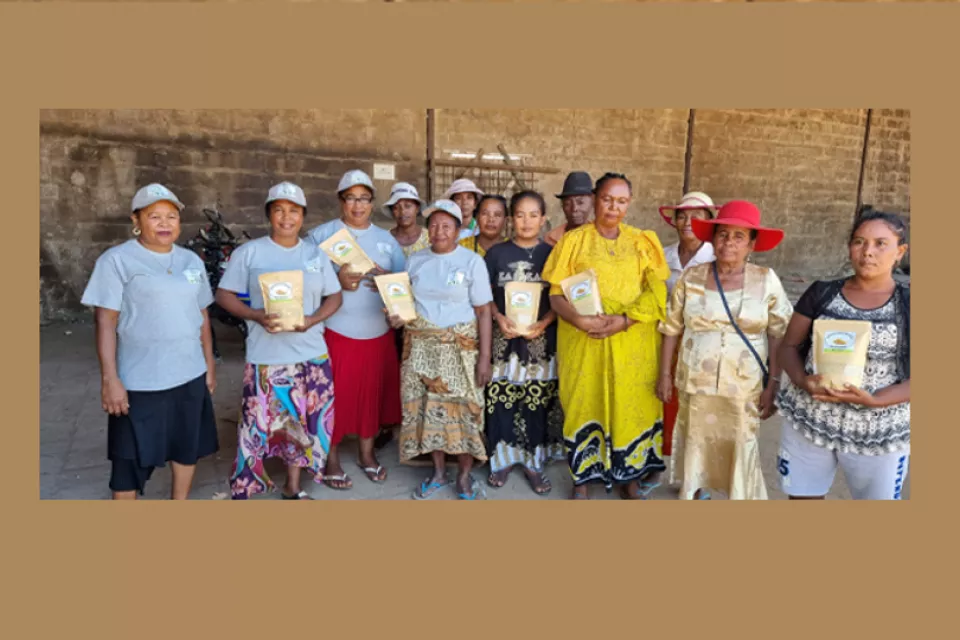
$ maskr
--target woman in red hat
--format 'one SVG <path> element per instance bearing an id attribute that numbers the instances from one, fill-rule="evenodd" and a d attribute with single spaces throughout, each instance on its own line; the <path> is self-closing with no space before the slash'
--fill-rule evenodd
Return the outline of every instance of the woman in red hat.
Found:
<path id="1" fill-rule="evenodd" d="M 685 270 L 673 290 L 665 322 L 659 327 L 663 336 L 658 396 L 666 403 L 677 391 L 679 403 L 670 469 L 671 481 L 680 473 L 682 499 L 711 499 L 710 489 L 723 491 L 731 499 L 767 499 L 767 493 L 761 470 L 757 435 L 761 421 L 775 413 L 774 400 L 780 376 L 777 349 L 792 315 L 792 307 L 780 281 L 772 269 L 748 263 L 751 252 L 772 250 L 783 240 L 784 231 L 760 226 L 760 209 L 746 201 L 732 201 L 721 208 L 714 220 L 694 219 L 691 228 L 698 239 L 713 243 L 716 261 Z M 678 359 L 675 388 L 671 368 L 680 334 L 684 336 Z"/>
<path id="2" fill-rule="evenodd" d="M 675 228 L 679 242 L 664 247 L 664 254 L 671 273 L 667 283 L 668 296 L 672 293 L 677 281 L 685 270 L 715 260 L 712 243 L 697 238 L 692 229 L 692 222 L 695 218 L 712 219 L 716 212 L 716 208 L 711 198 L 703 192 L 687 192 L 677 205 L 660 207 L 659 212 L 666 223 Z M 679 408 L 676 394 L 669 402 L 664 404 L 664 420 L 663 453 L 665 458 L 672 456 L 672 440 L 677 412 Z M 676 371 L 676 356 L 674 356 L 672 371 Z"/>

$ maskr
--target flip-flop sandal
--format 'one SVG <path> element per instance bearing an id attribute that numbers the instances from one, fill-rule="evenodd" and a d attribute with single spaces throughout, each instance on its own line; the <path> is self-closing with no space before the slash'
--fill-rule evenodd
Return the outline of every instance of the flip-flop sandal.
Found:
<path id="1" fill-rule="evenodd" d="M 658 481 L 653 483 L 647 483 L 643 482 L 639 483 L 639 493 L 645 497 L 649 495 L 654 490 L 661 486 L 662 482 Z"/>
<path id="2" fill-rule="evenodd" d="M 550 482 L 542 471 L 536 473 L 536 477 L 539 482 L 539 484 L 535 482 L 533 478 L 531 478 L 530 474 L 525 472 L 528 482 L 536 495 L 543 496 L 548 495 L 552 490 L 552 486 Z"/>
<path id="3" fill-rule="evenodd" d="M 346 473 L 344 473 L 337 475 L 323 475 L 322 478 L 323 483 L 328 487 L 335 490 L 347 490 L 352 489 L 352 481 Z M 332 483 L 337 482 L 343 483 L 340 487 Z"/>
<path id="4" fill-rule="evenodd" d="M 287 500 L 313 500 L 313 498 L 306 493 L 306 492 L 302 490 L 294 495 L 288 495 L 285 493 L 281 492 L 282 499 Z"/>
<path id="5" fill-rule="evenodd" d="M 701 490 L 699 495 L 698 500 L 710 500 L 712 499 L 712 495 L 709 491 L 705 491 Z"/>
<path id="6" fill-rule="evenodd" d="M 426 500 L 433 496 L 436 492 L 449 485 L 449 480 L 442 483 L 435 482 L 428 478 L 428 479 L 422 481 L 418 489 L 413 494 L 413 498 L 419 500 Z"/>
<path id="7" fill-rule="evenodd" d="M 638 489 L 637 494 L 631 494 L 629 490 L 628 485 L 622 485 L 619 490 L 620 498 L 626 500 L 646 500 L 648 492 L 644 492 Z"/>
<path id="8" fill-rule="evenodd" d="M 362 470 L 371 482 L 379 484 L 385 481 L 387 477 L 384 469 L 381 464 L 376 467 L 361 467 Z M 381 478 L 381 472 L 383 475 Z"/>
<path id="9" fill-rule="evenodd" d="M 458 498 L 462 500 L 477 500 L 477 490 L 473 489 L 470 494 L 462 493 L 458 493 Z"/>
<path id="10" fill-rule="evenodd" d="M 492 473 L 488 476 L 487 480 L 487 484 L 491 487 L 497 489 L 502 488 L 506 483 L 509 473 L 508 471 L 502 470 L 501 471 Z M 496 480 L 499 474 L 503 475 L 499 479 L 499 484 Z"/>
<path id="11" fill-rule="evenodd" d="M 470 493 L 458 493 L 458 498 L 464 500 L 475 500 L 486 497 L 486 493 L 481 485 L 471 473 L 470 478 L 471 484 Z"/>

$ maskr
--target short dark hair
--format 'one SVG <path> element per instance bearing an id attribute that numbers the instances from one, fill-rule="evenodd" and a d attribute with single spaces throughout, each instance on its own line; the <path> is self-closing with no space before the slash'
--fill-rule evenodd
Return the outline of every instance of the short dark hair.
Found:
<path id="1" fill-rule="evenodd" d="M 901 216 L 894 213 L 875 210 L 872 205 L 864 205 L 860 209 L 850 232 L 848 240 L 848 244 L 852 243 L 856 233 L 864 223 L 875 221 L 883 221 L 898 238 L 898 245 L 904 245 L 907 241 L 907 231 L 905 222 Z"/>
<path id="2" fill-rule="evenodd" d="M 505 213 L 508 211 L 508 207 L 506 199 L 502 195 L 496 194 L 485 194 L 477 200 L 475 208 L 476 211 L 479 211 L 483 203 L 488 200 L 494 200 L 500 203 L 504 209 Z"/>
<path id="3" fill-rule="evenodd" d="M 546 202 L 541 194 L 532 190 L 524 190 L 514 194 L 511 198 L 509 208 L 510 217 L 515 217 L 516 208 L 520 202 L 525 199 L 531 199 L 537 202 L 539 208 L 542 216 L 546 216 Z"/>
<path id="4" fill-rule="evenodd" d="M 604 184 L 607 182 L 615 180 L 624 181 L 627 185 L 632 196 L 632 184 L 625 174 L 619 173 L 607 172 L 597 180 L 594 190 L 594 194 L 599 193 Z"/>

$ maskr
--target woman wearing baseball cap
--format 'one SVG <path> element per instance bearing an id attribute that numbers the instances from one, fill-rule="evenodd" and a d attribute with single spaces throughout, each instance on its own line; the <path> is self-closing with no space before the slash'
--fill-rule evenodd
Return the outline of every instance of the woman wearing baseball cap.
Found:
<path id="1" fill-rule="evenodd" d="M 316 244 L 301 240 L 300 235 L 307 210 L 307 202 L 302 188 L 288 181 L 270 188 L 264 207 L 271 228 L 268 236 L 246 242 L 234 251 L 219 285 L 216 300 L 228 312 L 247 321 L 248 330 L 237 452 L 231 475 L 232 499 L 245 499 L 275 488 L 263 465 L 267 457 L 281 458 L 287 469 L 286 485 L 282 494 L 284 499 L 312 499 L 300 486 L 301 469 L 306 468 L 318 483 L 322 481 L 333 428 L 332 400 L 333 396 L 332 370 L 323 324 L 341 305 L 341 288 L 329 258 Z M 293 332 L 281 330 L 274 315 L 267 315 L 259 281 L 259 275 L 281 271 L 302 271 L 304 325 Z M 250 306 L 239 300 L 236 293 L 250 291 Z"/>
<path id="2" fill-rule="evenodd" d="M 659 212 L 666 223 L 675 228 L 678 242 L 665 246 L 664 253 L 671 275 L 667 282 L 668 296 L 672 293 L 674 286 L 684 270 L 715 260 L 712 243 L 698 239 L 692 229 L 692 220 L 697 219 L 711 219 L 716 213 L 716 208 L 711 198 L 703 192 L 689 192 L 683 196 L 678 205 L 660 207 Z M 677 412 L 679 407 L 676 394 L 669 401 L 664 403 L 664 426 L 663 453 L 666 458 L 672 456 L 672 438 Z M 672 370 L 676 371 L 676 356 Z"/>
<path id="3" fill-rule="evenodd" d="M 416 187 L 409 183 L 401 182 L 395 184 L 391 190 L 390 199 L 382 206 L 383 212 L 394 219 L 395 225 L 390 231 L 400 246 L 406 258 L 413 254 L 430 246 L 428 232 L 419 223 L 422 202 L 419 197 Z"/>
<path id="4" fill-rule="evenodd" d="M 405 270 L 405 256 L 398 242 L 390 232 L 372 223 L 371 219 L 376 192 L 371 178 L 364 171 L 354 170 L 345 173 L 338 186 L 340 217 L 316 228 L 310 234 L 310 240 L 317 246 L 341 230 L 348 231 L 364 252 L 377 266 L 369 273 L 363 274 L 334 265 L 343 290 L 343 305 L 326 322 L 325 336 L 330 347 L 336 393 L 334 401 L 335 425 L 324 482 L 331 488 L 341 490 L 352 489 L 352 480 L 342 468 L 338 446 L 347 435 L 356 435 L 359 440 L 358 466 L 370 482 L 379 483 L 386 481 L 387 473 L 376 457 L 375 437 L 401 423 L 399 368 L 395 335 L 382 312 L 382 301 L 372 276 Z"/>
<path id="5" fill-rule="evenodd" d="M 175 245 L 181 231 L 180 216 L 184 206 L 172 191 L 160 184 L 150 184 L 138 190 L 133 199 L 131 220 L 134 238 L 105 251 L 98 259 L 82 298 L 83 305 L 95 308 L 97 350 L 100 362 L 102 407 L 108 414 L 108 457 L 111 462 L 110 488 L 114 499 L 136 499 L 155 469 L 170 463 L 172 474 L 171 499 L 188 499 L 197 461 L 219 450 L 216 422 L 211 395 L 216 387 L 215 366 L 207 307 L 214 302 L 202 260 L 193 252 Z"/>
<path id="6" fill-rule="evenodd" d="M 761 470 L 757 435 L 761 421 L 771 417 L 781 372 L 776 352 L 791 317 L 792 307 L 774 270 L 747 262 L 752 252 L 771 251 L 784 239 L 782 230 L 762 227 L 760 210 L 750 202 L 734 201 L 722 206 L 715 219 L 693 218 L 692 229 L 697 239 L 714 244 L 716 261 L 686 269 L 674 286 L 666 318 L 659 328 L 663 336 L 657 392 L 661 400 L 668 403 L 676 390 L 679 402 L 670 469 L 671 481 L 682 478 L 681 499 L 711 499 L 710 490 L 721 490 L 731 499 L 767 499 L 767 493 Z M 671 367 L 681 334 L 683 338 L 674 382 Z"/>
<path id="7" fill-rule="evenodd" d="M 434 473 L 423 480 L 412 496 L 416 499 L 428 499 L 449 484 L 446 472 L 446 456 L 456 456 L 458 464 L 456 491 L 460 499 L 471 500 L 479 496 L 478 484 L 470 473 L 475 463 L 488 460 L 484 435 L 484 387 L 491 379 L 491 345 L 492 325 L 490 304 L 493 300 L 488 271 L 482 258 L 457 244 L 462 215 L 457 204 L 449 200 L 438 200 L 424 211 L 432 247 L 411 256 L 407 267 L 418 317 L 405 325 L 399 317 L 390 316 L 391 325 L 396 328 L 404 327 L 405 335 L 402 375 L 403 424 L 400 435 L 400 461 L 407 463 L 424 458 L 433 461 Z"/>

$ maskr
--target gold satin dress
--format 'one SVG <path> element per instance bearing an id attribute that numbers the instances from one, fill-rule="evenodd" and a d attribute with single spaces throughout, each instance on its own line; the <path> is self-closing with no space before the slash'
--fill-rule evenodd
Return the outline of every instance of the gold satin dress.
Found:
<path id="1" fill-rule="evenodd" d="M 679 407 L 673 439 L 673 453 L 669 473 L 671 483 L 682 482 L 680 499 L 691 499 L 698 489 L 723 491 L 731 499 L 767 499 L 767 492 L 761 469 L 757 435 L 760 427 L 759 401 L 762 390 L 762 372 L 756 360 L 730 322 L 719 293 L 705 287 L 713 277 L 711 262 L 688 269 L 679 279 L 670 299 L 666 319 L 660 326 L 660 333 L 670 336 L 682 335 L 675 381 Z M 745 271 L 743 289 L 725 292 L 728 304 L 741 329 L 761 357 L 767 360 L 767 335 L 782 339 L 794 310 L 774 270 L 747 263 Z"/>

